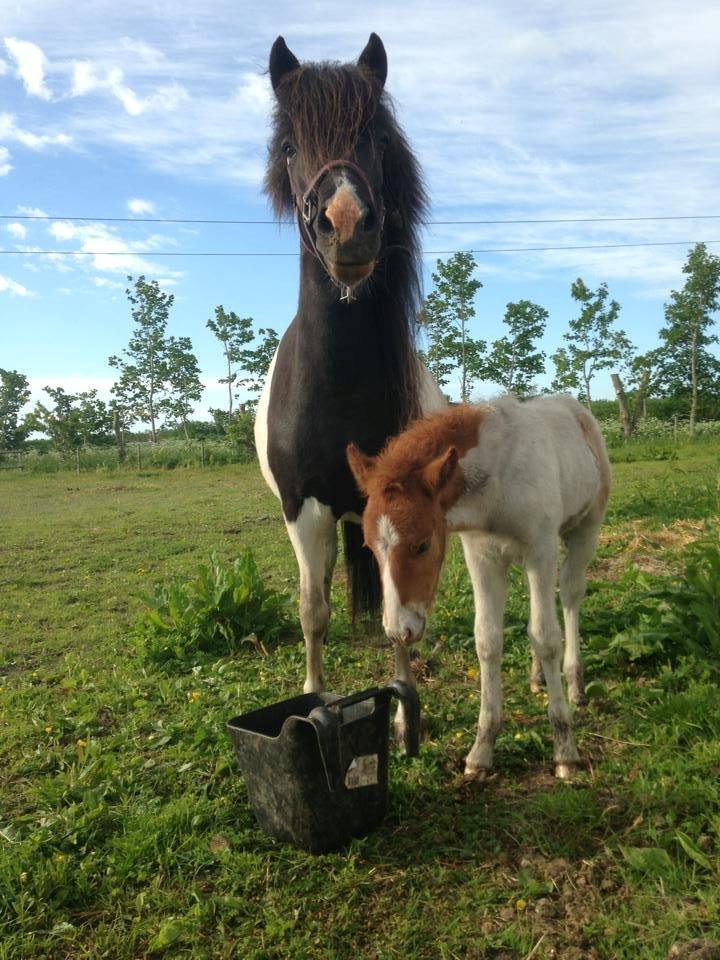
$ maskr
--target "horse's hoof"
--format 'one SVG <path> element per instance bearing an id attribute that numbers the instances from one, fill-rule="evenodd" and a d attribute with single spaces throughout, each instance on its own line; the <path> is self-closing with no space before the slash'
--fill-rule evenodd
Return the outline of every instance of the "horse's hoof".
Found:
<path id="1" fill-rule="evenodd" d="M 462 780 L 463 783 L 485 783 L 490 778 L 492 771 L 487 768 L 479 768 L 469 767 L 466 765 L 463 775 Z"/>
<path id="2" fill-rule="evenodd" d="M 555 767 L 555 776 L 559 779 L 569 781 L 574 778 L 576 771 L 576 766 L 572 764 L 558 763 Z"/>
<path id="3" fill-rule="evenodd" d="M 407 752 L 409 733 L 409 725 L 405 722 L 394 722 L 394 733 L 396 744 L 399 748 Z M 419 729 L 420 742 L 426 741 L 429 737 L 429 727 L 425 716 L 421 713 Z"/>

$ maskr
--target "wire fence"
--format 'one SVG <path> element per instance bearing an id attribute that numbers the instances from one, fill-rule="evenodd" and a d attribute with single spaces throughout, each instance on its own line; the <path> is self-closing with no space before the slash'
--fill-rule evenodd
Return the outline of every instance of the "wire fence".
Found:
<path id="1" fill-rule="evenodd" d="M 15 470 L 27 473 L 54 473 L 62 471 L 72 471 L 76 473 L 126 471 L 140 472 L 147 469 L 208 468 L 229 464 L 250 462 L 256 459 L 255 450 L 247 444 L 218 439 L 199 440 L 130 441 L 126 443 L 124 460 L 120 458 L 117 448 L 113 446 L 86 446 L 64 451 L 31 449 L 15 451 L 0 451 L 0 470 Z M 669 421 L 647 416 L 638 422 L 635 434 L 630 440 L 624 439 L 621 424 L 615 419 L 598 420 L 611 453 L 624 451 L 641 454 L 643 445 L 651 456 L 687 442 L 720 441 L 720 420 L 698 421 L 692 434 L 688 420 L 677 418 Z"/>

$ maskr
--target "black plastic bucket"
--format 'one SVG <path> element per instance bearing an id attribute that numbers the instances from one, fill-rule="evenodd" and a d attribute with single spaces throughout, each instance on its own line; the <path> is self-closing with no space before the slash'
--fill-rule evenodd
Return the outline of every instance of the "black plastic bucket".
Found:
<path id="1" fill-rule="evenodd" d="M 382 821 L 387 807 L 389 706 L 394 695 L 403 703 L 408 726 L 407 755 L 418 755 L 420 704 L 415 690 L 399 680 L 383 688 L 373 688 L 344 697 L 329 693 L 301 695 L 229 720 L 228 729 L 245 779 L 251 804 L 262 828 L 271 835 L 314 853 L 338 848 L 353 837 L 365 835 Z"/>

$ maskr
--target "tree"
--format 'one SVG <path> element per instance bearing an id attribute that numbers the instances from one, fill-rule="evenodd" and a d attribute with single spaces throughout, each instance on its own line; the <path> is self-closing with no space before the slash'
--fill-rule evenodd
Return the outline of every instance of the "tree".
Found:
<path id="1" fill-rule="evenodd" d="M 119 378 L 111 390 L 123 410 L 126 425 L 138 420 L 150 423 L 152 441 L 157 440 L 157 422 L 164 390 L 168 377 L 167 350 L 165 334 L 169 312 L 175 296 L 163 292 L 155 280 L 148 282 L 144 276 L 139 276 L 134 284 L 134 288 L 125 290 L 132 307 L 131 313 L 136 325 L 127 348 L 123 352 L 126 358 L 110 356 L 108 363 L 120 371 Z M 128 282 L 133 283 L 133 278 L 128 276 Z"/>
<path id="2" fill-rule="evenodd" d="M 428 348 L 421 356 L 439 386 L 447 384 L 450 376 L 457 368 L 460 373 L 460 395 L 462 402 L 468 402 L 474 382 L 483 375 L 483 357 L 487 342 L 471 338 L 469 330 L 470 322 L 475 315 L 474 297 L 483 284 L 472 276 L 477 266 L 472 253 L 460 252 L 455 254 L 446 261 L 438 260 L 436 271 L 432 276 L 435 288 L 426 299 L 419 319 L 427 332 Z"/>
<path id="3" fill-rule="evenodd" d="M 26 423 L 20 423 L 20 411 L 30 398 L 30 391 L 27 377 L 15 370 L 11 371 L 0 368 L 0 449 L 17 449 L 21 446 L 30 430 Z"/>
<path id="4" fill-rule="evenodd" d="M 44 392 L 52 399 L 53 407 L 38 402 L 27 418 L 28 426 L 49 436 L 56 448 L 66 453 L 78 447 L 109 442 L 112 431 L 112 414 L 105 403 L 97 397 L 97 390 L 92 390 L 74 394 L 67 393 L 63 388 L 44 386 Z"/>
<path id="5" fill-rule="evenodd" d="M 621 309 L 616 299 L 607 303 L 608 288 L 605 282 L 594 292 L 588 288 L 582 279 L 578 278 L 571 286 L 572 297 L 582 306 L 578 317 L 570 321 L 570 330 L 563 337 L 568 347 L 561 347 L 551 356 L 557 370 L 552 386 L 555 390 L 578 390 L 579 398 L 592 410 L 590 385 L 597 371 L 617 365 L 631 353 L 632 347 L 624 331 L 613 328 Z"/>
<path id="6" fill-rule="evenodd" d="M 171 337 L 166 341 L 165 358 L 167 381 L 167 394 L 160 403 L 160 407 L 166 413 L 170 423 L 181 423 L 186 439 L 188 438 L 187 420 L 194 407 L 202 399 L 203 385 L 200 379 L 200 372 L 197 360 L 192 350 L 192 343 L 189 337 Z"/>
<path id="7" fill-rule="evenodd" d="M 663 345 L 654 352 L 659 374 L 667 393 L 677 396 L 690 396 L 690 433 L 694 433 L 701 391 L 717 391 L 720 380 L 720 361 L 706 349 L 719 338 L 709 330 L 714 322 L 713 315 L 720 305 L 720 257 L 709 254 L 704 243 L 698 243 L 693 247 L 683 268 L 687 278 L 683 290 L 671 292 L 670 302 L 665 305 L 665 325 L 658 334 Z"/>
<path id="8" fill-rule="evenodd" d="M 260 328 L 257 336 L 261 338 L 257 346 L 240 351 L 239 358 L 242 370 L 248 375 L 237 382 L 248 390 L 254 393 L 260 392 L 267 377 L 268 370 L 279 343 L 278 333 L 272 328 Z M 250 405 L 254 407 L 257 402 L 257 398 L 250 401 Z"/>
<path id="9" fill-rule="evenodd" d="M 544 308 L 526 299 L 513 303 L 508 303 L 503 321 L 508 328 L 508 335 L 493 342 L 491 351 L 486 363 L 486 378 L 501 385 L 504 390 L 523 396 L 533 392 L 534 378 L 544 372 L 545 353 L 535 349 L 535 341 L 543 336 L 549 315 Z"/>
<path id="10" fill-rule="evenodd" d="M 226 383 L 228 387 L 228 417 L 232 418 L 234 396 L 233 387 L 237 380 L 238 375 L 236 365 L 240 364 L 243 350 L 254 338 L 252 317 L 240 318 L 234 311 L 226 312 L 222 305 L 215 307 L 215 319 L 208 319 L 206 325 L 215 335 L 222 344 L 227 367 L 227 376 L 219 379 L 219 383 Z"/>

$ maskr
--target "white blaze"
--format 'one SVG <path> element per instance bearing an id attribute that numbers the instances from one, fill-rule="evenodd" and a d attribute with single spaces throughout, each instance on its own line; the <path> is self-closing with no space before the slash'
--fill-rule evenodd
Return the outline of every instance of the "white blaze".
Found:
<path id="1" fill-rule="evenodd" d="M 413 603 L 403 607 L 398 590 L 391 573 L 390 560 L 390 551 L 400 543 L 400 537 L 396 529 L 387 515 L 382 515 L 378 521 L 378 531 L 377 550 L 383 590 L 383 625 L 388 636 L 394 640 L 404 642 L 405 634 L 410 633 L 409 643 L 419 640 L 425 627 L 426 613 L 424 605 Z"/>

